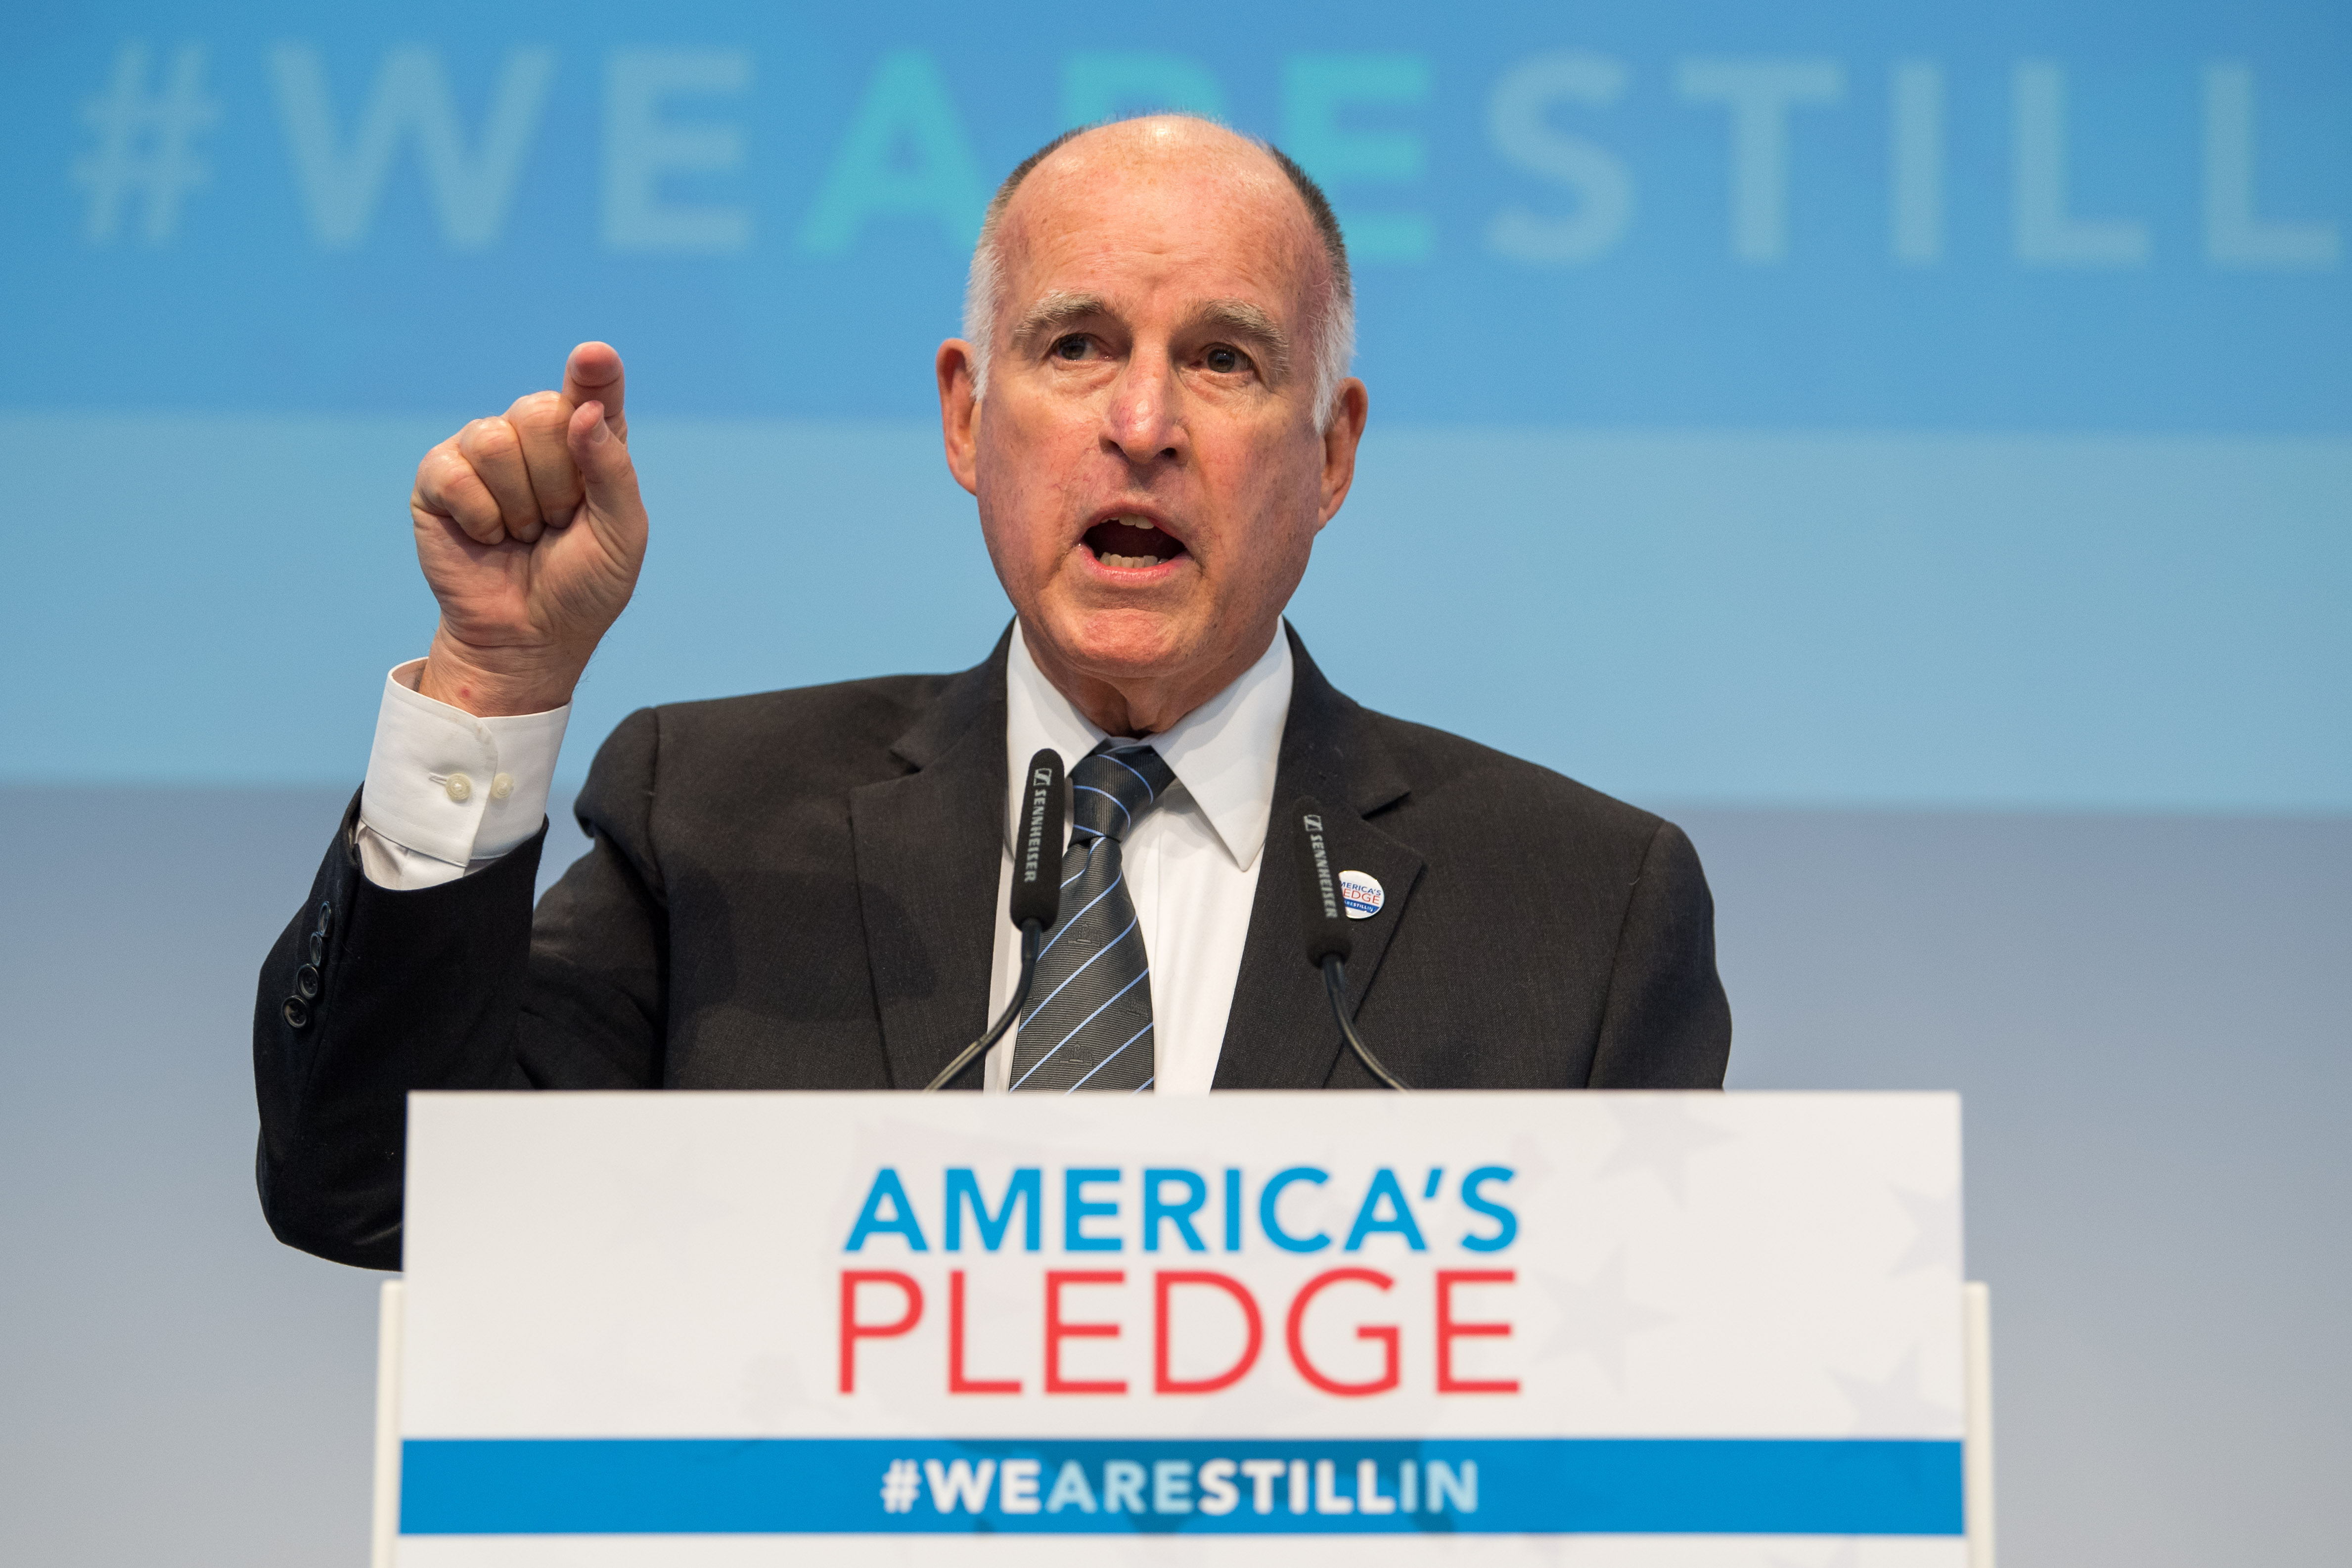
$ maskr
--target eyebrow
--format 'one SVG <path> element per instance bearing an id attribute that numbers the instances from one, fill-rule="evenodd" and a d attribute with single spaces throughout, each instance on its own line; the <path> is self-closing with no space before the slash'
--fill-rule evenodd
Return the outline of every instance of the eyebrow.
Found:
<path id="1" fill-rule="evenodd" d="M 1087 318 L 1110 314 L 1108 306 L 1101 297 L 1087 292 L 1055 290 L 1042 297 L 1024 310 L 1013 328 L 1011 337 L 1013 343 L 1024 345 Z"/>
<path id="2" fill-rule="evenodd" d="M 1267 367 L 1277 380 L 1288 375 L 1291 355 L 1290 340 L 1274 318 L 1258 306 L 1238 299 L 1218 299 L 1204 302 L 1187 319 L 1186 329 L 1192 331 L 1208 331 L 1255 342 L 1268 361 Z"/>
<path id="3" fill-rule="evenodd" d="M 1202 302 L 1187 316 L 1181 329 L 1188 334 L 1205 332 L 1241 340 L 1257 348 L 1276 378 L 1287 376 L 1292 357 L 1290 340 L 1267 311 L 1244 299 L 1221 298 Z M 1013 326 L 1012 342 L 1026 346 L 1088 319 L 1116 314 L 1102 297 L 1085 291 L 1055 290 L 1042 297 L 1024 310 Z"/>

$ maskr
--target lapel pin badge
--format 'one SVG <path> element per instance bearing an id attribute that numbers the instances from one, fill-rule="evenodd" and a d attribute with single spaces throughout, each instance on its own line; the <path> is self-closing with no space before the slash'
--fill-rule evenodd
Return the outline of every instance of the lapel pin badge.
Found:
<path id="1" fill-rule="evenodd" d="M 1339 873 L 1339 887 L 1348 917 L 1351 919 L 1366 919 L 1377 914 L 1384 905 L 1385 896 L 1383 886 L 1377 878 L 1360 871 L 1344 870 Z"/>

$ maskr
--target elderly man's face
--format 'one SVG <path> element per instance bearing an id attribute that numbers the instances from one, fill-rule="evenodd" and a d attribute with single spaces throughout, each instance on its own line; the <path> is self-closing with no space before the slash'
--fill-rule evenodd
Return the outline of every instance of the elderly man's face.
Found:
<path id="1" fill-rule="evenodd" d="M 1365 413 L 1361 384 L 1349 382 L 1329 428 L 1318 427 L 1307 324 L 1328 275 L 1305 205 L 1266 157 L 1229 134 L 1186 121 L 1140 121 L 1088 134 L 1046 160 L 1022 183 L 1003 218 L 1005 286 L 983 402 L 972 403 L 965 344 L 944 345 L 939 362 L 950 467 L 978 498 L 986 543 L 1041 666 L 1106 728 L 1161 729 L 1220 688 L 1263 653 L 1307 562 L 1314 537 L 1344 500 Z"/>

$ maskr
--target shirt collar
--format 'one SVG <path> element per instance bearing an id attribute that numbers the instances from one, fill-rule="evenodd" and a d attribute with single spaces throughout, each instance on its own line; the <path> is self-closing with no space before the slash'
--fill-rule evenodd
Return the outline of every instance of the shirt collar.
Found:
<path id="1" fill-rule="evenodd" d="M 1295 675 L 1288 639 L 1278 628 L 1265 653 L 1236 679 L 1164 733 L 1149 737 L 1239 868 L 1247 871 L 1260 853 L 1270 818 L 1279 750 Z M 1016 622 L 1007 659 L 1007 779 L 1019 779 L 1036 749 L 1051 747 L 1072 766 L 1107 737 L 1038 670 Z M 1008 788 L 1005 842 L 1013 843 L 1018 831 L 1019 790 Z"/>

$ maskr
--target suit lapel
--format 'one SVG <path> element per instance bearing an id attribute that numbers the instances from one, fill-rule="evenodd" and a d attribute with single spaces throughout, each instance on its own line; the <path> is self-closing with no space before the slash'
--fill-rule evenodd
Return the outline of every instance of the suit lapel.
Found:
<path id="1" fill-rule="evenodd" d="M 1304 959 L 1292 842 L 1278 828 L 1288 801 L 1311 794 L 1335 817 L 1347 813 L 1331 837 L 1344 869 L 1370 873 L 1381 882 L 1387 896 L 1380 913 L 1355 924 L 1346 998 L 1352 1018 L 1380 970 L 1424 863 L 1419 853 L 1364 819 L 1403 798 L 1409 785 L 1360 707 L 1329 685 L 1287 624 L 1294 663 L 1293 692 L 1278 760 L 1274 801 L 1276 825 L 1270 829 L 1213 1088 L 1220 1089 L 1319 1088 L 1330 1081 L 1344 1048 L 1325 1000 L 1321 977 Z"/>
<path id="2" fill-rule="evenodd" d="M 850 817 L 869 967 L 893 1089 L 920 1088 L 986 1025 L 1006 795 L 1005 746 L 1008 632 L 986 663 L 956 677 L 891 750 L 913 770 L 904 776 L 851 790 Z M 978 1089 L 980 1072 L 967 1071 L 958 1086 Z"/>

